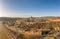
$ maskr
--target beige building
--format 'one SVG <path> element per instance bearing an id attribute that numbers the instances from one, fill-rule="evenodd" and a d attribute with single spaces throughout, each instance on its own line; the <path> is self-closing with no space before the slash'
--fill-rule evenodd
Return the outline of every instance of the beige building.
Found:
<path id="1" fill-rule="evenodd" d="M 48 37 L 44 37 L 44 39 L 55 39 L 55 37 L 50 37 L 46 36 Z"/>

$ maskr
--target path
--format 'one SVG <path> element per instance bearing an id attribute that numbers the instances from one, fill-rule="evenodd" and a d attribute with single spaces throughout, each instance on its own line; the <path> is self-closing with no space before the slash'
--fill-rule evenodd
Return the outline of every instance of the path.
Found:
<path id="1" fill-rule="evenodd" d="M 8 39 L 8 36 L 6 31 L 1 21 L 0 22 L 0 39 Z"/>

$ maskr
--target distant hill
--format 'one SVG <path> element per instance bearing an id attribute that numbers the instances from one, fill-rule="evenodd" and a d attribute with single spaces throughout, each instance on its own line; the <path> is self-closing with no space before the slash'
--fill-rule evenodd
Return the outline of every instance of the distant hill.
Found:
<path id="1" fill-rule="evenodd" d="M 19 19 L 21 18 L 16 18 L 4 17 L 0 17 L 0 21 L 5 21 L 14 20 Z"/>
<path id="2" fill-rule="evenodd" d="M 32 17 L 32 19 L 36 18 L 40 20 L 42 20 L 43 18 L 43 20 L 54 19 L 52 20 L 56 19 L 60 19 L 60 17 L 52 16 L 47 16 L 43 17 Z M 27 19 L 25 18 L 20 18 L 16 17 L 18 18 L 10 17 L 0 17 L 0 21 L 7 21 L 11 20 L 22 19 Z"/>

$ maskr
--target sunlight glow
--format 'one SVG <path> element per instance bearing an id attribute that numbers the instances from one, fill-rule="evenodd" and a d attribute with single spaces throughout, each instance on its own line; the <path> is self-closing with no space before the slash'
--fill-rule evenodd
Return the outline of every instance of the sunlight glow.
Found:
<path id="1" fill-rule="evenodd" d="M 2 15 L 2 1 L 0 0 L 0 18 Z"/>

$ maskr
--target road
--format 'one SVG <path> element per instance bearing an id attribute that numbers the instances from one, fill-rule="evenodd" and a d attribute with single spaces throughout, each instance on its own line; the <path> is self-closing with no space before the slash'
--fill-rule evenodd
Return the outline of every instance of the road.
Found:
<path id="1" fill-rule="evenodd" d="M 9 39 L 5 28 L 4 27 L 1 21 L 0 22 L 0 39 Z"/>

